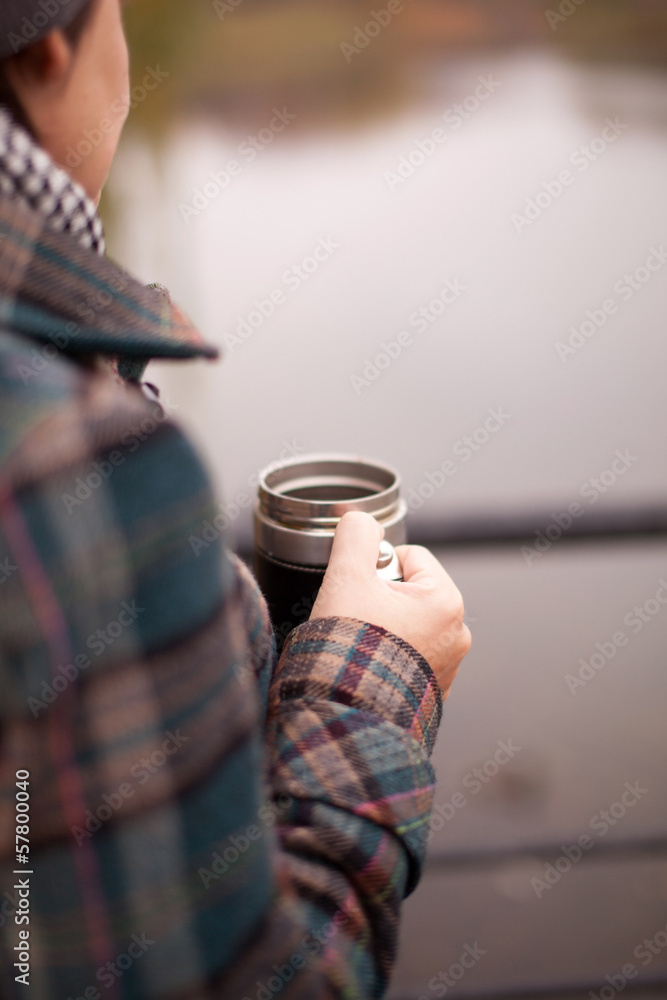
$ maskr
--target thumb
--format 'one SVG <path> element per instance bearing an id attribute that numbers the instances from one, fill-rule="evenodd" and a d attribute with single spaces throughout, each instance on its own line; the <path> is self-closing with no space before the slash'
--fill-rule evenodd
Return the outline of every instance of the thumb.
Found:
<path id="1" fill-rule="evenodd" d="M 343 516 L 336 529 L 328 571 L 337 576 L 356 576 L 366 579 L 376 575 L 380 544 L 384 535 L 384 530 L 377 520 L 369 514 L 360 512 L 348 512 Z"/>

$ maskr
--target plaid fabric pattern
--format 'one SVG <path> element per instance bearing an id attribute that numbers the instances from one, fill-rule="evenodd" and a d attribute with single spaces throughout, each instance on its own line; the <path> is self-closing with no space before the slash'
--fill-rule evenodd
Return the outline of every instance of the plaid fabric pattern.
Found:
<path id="1" fill-rule="evenodd" d="M 0 321 L 7 329 L 36 341 L 17 370 L 22 385 L 30 384 L 40 372 L 51 368 L 49 361 L 58 354 L 77 355 L 102 354 L 136 366 L 140 373 L 151 358 L 171 358 L 218 357 L 217 349 L 203 341 L 201 335 L 158 287 L 145 287 L 112 262 L 82 247 L 68 235 L 54 232 L 47 220 L 37 213 L 29 211 L 19 202 L 0 197 Z M 14 421 L 9 421 L 0 431 L 11 437 Z M 24 398 L 19 391 L 16 398 L 20 406 Z"/>
<path id="2" fill-rule="evenodd" d="M 24 128 L 15 122 L 5 108 L 0 105 L 0 193 L 21 201 L 44 217 L 56 232 L 67 232 L 73 235 L 82 246 L 104 255 L 105 247 L 103 228 L 95 206 L 82 188 L 41 149 Z"/>
<path id="3" fill-rule="evenodd" d="M 344 618 L 307 622 L 293 633 L 277 661 L 265 604 L 250 573 L 218 540 L 202 551 L 189 543 L 216 510 L 207 475 L 184 434 L 133 384 L 124 385 L 78 356 L 87 352 L 190 357 L 213 354 L 168 303 L 65 234 L 55 234 L 31 212 L 0 199 L 0 463 L 0 997 L 36 1000 L 274 1000 L 381 997 L 386 989 L 395 955 L 401 901 L 420 877 L 434 782 L 429 758 L 441 716 L 441 695 L 431 669 L 415 650 L 380 628 Z M 16 771 L 30 771 L 30 969 L 28 989 L 15 978 L 20 908 L 15 839 Z M 110 301 L 83 319 L 99 289 L 109 290 Z"/>

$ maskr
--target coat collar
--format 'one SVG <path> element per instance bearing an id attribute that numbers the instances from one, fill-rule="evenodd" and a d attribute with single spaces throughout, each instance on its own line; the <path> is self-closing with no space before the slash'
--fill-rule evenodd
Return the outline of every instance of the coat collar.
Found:
<path id="1" fill-rule="evenodd" d="M 143 367 L 152 358 L 217 358 L 218 349 L 206 343 L 196 329 L 170 301 L 164 293 L 141 284 L 107 258 L 83 247 L 70 234 L 52 232 L 41 215 L 6 197 L 0 197 L 0 323 L 8 329 L 43 343 L 51 343 L 67 354 L 95 353 L 127 359 Z"/>

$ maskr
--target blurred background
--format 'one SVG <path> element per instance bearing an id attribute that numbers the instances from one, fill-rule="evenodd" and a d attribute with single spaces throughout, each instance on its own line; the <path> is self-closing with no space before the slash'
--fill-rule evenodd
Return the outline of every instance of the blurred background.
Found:
<path id="1" fill-rule="evenodd" d="M 379 0 L 374 6 L 354 0 L 140 0 L 126 9 L 134 66 L 134 107 L 103 207 L 112 255 L 146 281 L 161 281 L 224 355 L 223 364 L 154 365 L 149 373 L 176 417 L 190 429 L 215 477 L 237 549 L 248 554 L 252 543 L 251 513 L 242 503 L 260 466 L 306 451 L 340 451 L 376 457 L 399 468 L 410 501 L 409 536 L 432 545 L 463 591 L 475 644 L 449 701 L 434 758 L 439 779 L 426 876 L 406 905 L 391 998 L 560 998 L 667 997 L 667 799 L 665 794 L 667 661 L 667 337 L 667 4 L 658 0 Z"/>

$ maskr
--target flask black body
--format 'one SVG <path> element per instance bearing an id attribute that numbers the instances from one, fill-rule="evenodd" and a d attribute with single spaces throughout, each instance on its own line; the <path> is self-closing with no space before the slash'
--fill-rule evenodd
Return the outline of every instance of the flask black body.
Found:
<path id="1" fill-rule="evenodd" d="M 280 650 L 290 632 L 309 618 L 325 574 L 325 568 L 299 567 L 282 562 L 271 557 L 259 550 L 255 550 L 254 559 L 254 570 L 256 578 L 267 601 L 277 643 Z"/>

